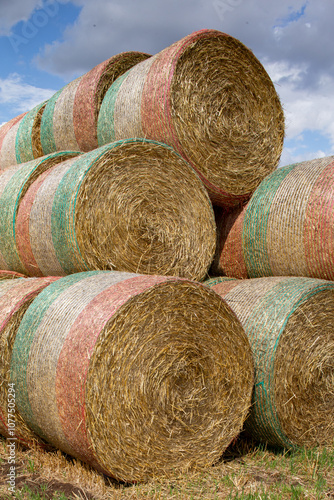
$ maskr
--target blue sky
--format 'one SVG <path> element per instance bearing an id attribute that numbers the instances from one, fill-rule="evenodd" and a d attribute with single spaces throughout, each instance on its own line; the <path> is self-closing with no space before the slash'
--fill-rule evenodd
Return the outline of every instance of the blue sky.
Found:
<path id="1" fill-rule="evenodd" d="M 270 75 L 280 96 L 286 115 L 286 135 L 281 164 L 285 164 L 334 154 L 334 38 L 332 24 L 334 16 L 334 2 L 330 0 L 279 0 L 167 0 L 44 0 L 1 0 L 0 9 L 0 124 L 43 101 L 69 81 L 86 72 L 100 62 L 124 50 L 138 50 L 153 54 L 193 31 L 203 28 L 219 29 L 236 37 L 253 50 Z"/>

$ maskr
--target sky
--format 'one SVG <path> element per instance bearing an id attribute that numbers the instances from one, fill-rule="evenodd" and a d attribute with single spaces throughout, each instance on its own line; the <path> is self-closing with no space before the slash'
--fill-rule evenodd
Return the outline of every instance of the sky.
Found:
<path id="1" fill-rule="evenodd" d="M 118 53 L 129 50 L 135 50 L 154 54 L 190 33 L 205 28 L 217 29 L 233 36 L 250 48 L 263 65 L 274 83 L 284 108 L 286 123 L 286 133 L 280 166 L 334 154 L 334 0 L 119 0 L 0 0 L 0 125 L 50 97 L 68 82 L 92 69 L 95 65 Z"/>

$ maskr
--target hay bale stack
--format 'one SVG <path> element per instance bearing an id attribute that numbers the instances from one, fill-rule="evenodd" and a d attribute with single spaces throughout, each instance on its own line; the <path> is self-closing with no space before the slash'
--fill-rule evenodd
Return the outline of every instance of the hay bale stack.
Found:
<path id="1" fill-rule="evenodd" d="M 41 118 L 48 101 L 44 101 L 36 106 L 24 116 L 24 117 L 21 121 L 17 131 L 15 148 L 16 152 L 16 164 L 24 163 L 43 156 L 43 153 L 40 138 L 40 134 Z"/>
<path id="2" fill-rule="evenodd" d="M 239 322 L 232 311 L 219 296 L 201 284 L 176 278 L 101 271 L 75 274 L 61 279 L 44 290 L 32 303 L 22 320 L 14 345 L 10 375 L 15 383 L 17 406 L 30 428 L 49 443 L 69 454 L 89 463 L 106 474 L 124 481 L 137 481 L 210 465 L 217 460 L 233 438 L 239 433 L 249 408 L 253 383 L 253 363 L 249 343 Z"/>
<path id="3" fill-rule="evenodd" d="M 149 55 L 139 52 L 125 52 L 116 55 L 98 65 L 84 75 L 71 82 L 57 92 L 48 102 L 42 116 L 40 131 L 40 137 L 43 154 L 65 150 L 77 150 L 85 152 L 98 147 L 97 136 L 97 121 L 101 103 L 108 88 L 117 78 L 134 65 L 150 57 Z"/>
<path id="4" fill-rule="evenodd" d="M 22 120 L 26 113 L 22 113 L 9 121 L 2 126 L 0 130 L 0 171 L 4 170 L 10 166 L 17 164 L 16 157 L 15 143 L 17 131 Z"/>
<path id="5" fill-rule="evenodd" d="M 225 239 L 224 230 L 218 230 L 218 240 L 222 241 L 215 260 L 218 265 L 215 271 L 240 278 L 248 277 L 253 278 L 265 276 L 303 276 L 323 279 L 334 280 L 334 207 L 333 203 L 334 193 L 334 155 L 283 167 L 274 172 L 264 179 L 242 212 L 234 214 L 235 220 Z M 221 221 L 224 228 L 224 216 Z"/>
<path id="6" fill-rule="evenodd" d="M 206 191 L 195 171 L 171 148 L 163 144 L 142 139 L 135 139 L 127 141 L 120 141 L 97 149 L 56 166 L 31 186 L 24 197 L 18 211 L 16 231 L 16 239 L 19 250 L 20 257 L 30 275 L 63 275 L 88 270 L 110 269 L 148 274 L 173 275 L 199 280 L 205 277 L 213 257 L 215 248 L 215 223 L 212 207 Z"/>
<path id="7" fill-rule="evenodd" d="M 208 283 L 215 292 L 221 295 L 234 311 L 244 327 L 252 348 L 255 365 L 255 386 L 252 409 L 245 425 L 247 432 L 262 442 L 290 448 L 299 447 L 329 446 L 334 442 L 334 330 L 334 282 L 301 277 L 268 277 L 246 280 L 226 280 L 222 278 L 214 283 Z"/>
<path id="8" fill-rule="evenodd" d="M 147 60 L 140 63 L 116 80 L 106 94 L 101 107 L 98 124 L 98 135 L 99 145 L 130 137 L 144 137 L 160 141 L 172 146 L 197 170 L 215 204 L 233 206 L 248 198 L 266 175 L 276 168 L 282 151 L 284 131 L 284 119 L 282 107 L 272 81 L 261 64 L 251 51 L 235 38 L 215 30 L 202 30 L 189 35 Z"/>
<path id="9" fill-rule="evenodd" d="M 0 284 L 0 433 L 4 436 L 17 439 L 21 444 L 30 445 L 35 442 L 41 442 L 40 438 L 36 435 L 28 428 L 17 409 L 15 402 L 15 385 L 14 388 L 14 396 L 11 388 L 10 369 L 13 345 L 20 323 L 25 312 L 36 296 L 46 287 L 58 278 L 49 277 L 47 278 L 1 279 Z M 8 421 L 8 415 L 13 416 Z"/>
<path id="10" fill-rule="evenodd" d="M 61 153 L 55 153 L 33 160 L 29 162 L 13 166 L 0 174 L 0 268 L 4 270 L 10 270 L 25 274 L 29 274 L 18 252 L 15 237 L 15 231 L 17 212 L 21 201 L 29 187 L 38 177 L 42 173 L 53 167 L 55 165 L 69 158 L 75 157 L 80 153 L 70 152 L 63 152 Z M 43 234 L 44 228 L 40 225 L 38 237 L 43 240 Z M 24 255 L 26 251 L 26 246 L 20 249 Z"/>

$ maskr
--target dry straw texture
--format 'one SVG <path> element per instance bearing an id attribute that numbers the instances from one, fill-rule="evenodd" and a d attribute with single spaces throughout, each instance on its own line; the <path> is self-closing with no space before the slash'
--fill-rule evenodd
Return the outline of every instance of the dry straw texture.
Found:
<path id="1" fill-rule="evenodd" d="M 18 409 L 32 430 L 56 447 L 89 463 L 106 474 L 125 481 L 137 481 L 208 466 L 216 461 L 231 441 L 240 431 L 249 408 L 254 379 L 252 355 L 247 338 L 236 316 L 219 296 L 201 284 L 172 277 L 147 276 L 105 271 L 94 271 L 66 276 L 45 289 L 32 303 L 22 320 L 14 345 L 11 368 L 11 376 L 16 385 L 16 398 Z"/>
<path id="2" fill-rule="evenodd" d="M 97 135 L 97 121 L 101 103 L 107 90 L 116 79 L 136 64 L 150 57 L 149 55 L 139 52 L 125 52 L 116 55 L 96 66 L 89 72 L 68 84 L 51 97 L 47 103 L 41 119 L 40 136 L 43 154 L 65 150 L 77 150 L 85 152 L 98 148 Z"/>
<path id="3" fill-rule="evenodd" d="M 32 185 L 25 195 L 19 208 L 17 220 L 16 239 L 21 259 L 30 275 L 63 275 L 88 270 L 111 269 L 149 274 L 171 275 L 200 280 L 206 275 L 215 251 L 215 222 L 212 208 L 207 192 L 194 170 L 170 147 L 153 141 L 135 139 L 113 143 L 56 166 Z"/>
<path id="4" fill-rule="evenodd" d="M 261 64 L 251 51 L 235 38 L 215 30 L 203 30 L 189 35 L 147 60 L 138 64 L 114 82 L 106 94 L 100 110 L 98 126 L 98 140 L 101 145 L 120 139 L 132 137 L 144 137 L 160 141 L 172 146 L 198 171 L 214 202 L 218 204 L 235 205 L 248 198 L 265 176 L 276 168 L 282 151 L 284 131 L 284 119 L 282 107 L 272 81 Z"/>
<path id="5" fill-rule="evenodd" d="M 16 407 L 15 402 L 15 387 L 14 392 L 8 391 L 11 382 L 10 375 L 10 366 L 13 346 L 19 325 L 25 312 L 34 299 L 44 288 L 58 278 L 34 278 L 12 279 L 3 279 L 1 276 L 0 287 L 0 433 L 5 436 L 15 438 L 23 445 L 28 445 L 40 440 L 26 425 Z M 9 414 L 11 418 L 8 422 L 7 418 Z M 14 428 L 12 424 L 14 421 Z"/>
<path id="6" fill-rule="evenodd" d="M 10 270 L 25 274 L 29 274 L 19 254 L 16 242 L 16 220 L 17 214 L 21 201 L 29 187 L 43 172 L 48 170 L 53 166 L 69 158 L 77 156 L 80 153 L 68 152 L 62 152 L 49 155 L 24 163 L 10 167 L 3 172 L 0 172 L 0 268 L 4 270 Z M 23 245 L 20 249 L 24 255 L 27 248 Z M 39 237 L 41 237 L 41 227 Z"/>
<path id="7" fill-rule="evenodd" d="M 16 158 L 15 143 L 17 131 L 19 127 L 20 123 L 24 117 L 26 113 L 24 113 L 15 117 L 9 121 L 0 128 L 0 171 L 7 169 L 9 166 L 17 164 Z"/>
<path id="8" fill-rule="evenodd" d="M 334 283 L 326 280 L 298 277 L 269 277 L 246 280 L 234 280 L 222 278 L 208 284 L 216 293 L 220 294 L 231 307 L 244 327 L 252 348 L 255 365 L 255 385 L 252 410 L 246 424 L 247 433 L 264 442 L 290 448 L 297 447 L 334 446 L 334 304 Z"/>
<path id="9" fill-rule="evenodd" d="M 11 279 L 27 277 L 25 275 L 12 271 L 4 270 L 0 270 L 0 280 L 6 280 Z"/>

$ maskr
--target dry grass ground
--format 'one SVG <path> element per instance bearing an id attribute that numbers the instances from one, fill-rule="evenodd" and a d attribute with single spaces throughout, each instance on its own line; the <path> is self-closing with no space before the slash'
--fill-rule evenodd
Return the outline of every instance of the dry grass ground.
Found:
<path id="1" fill-rule="evenodd" d="M 64 455 L 58 451 L 46 452 L 36 449 L 24 450 L 17 446 L 15 452 L 16 463 L 15 494 L 10 494 L 7 482 L 9 469 L 7 441 L 3 438 L 0 442 L 0 500 L 13 498 L 34 500 L 55 499 L 61 500 L 72 499 L 94 499 L 98 500 L 119 499 L 177 499 L 192 500 L 203 499 L 207 500 L 220 499 L 242 500 L 262 499 L 334 499 L 334 447 L 290 452 L 283 450 L 268 449 L 240 438 L 225 454 L 219 463 L 205 471 L 190 474 L 181 477 L 177 475 L 168 479 L 157 478 L 145 484 L 126 485 L 113 482 L 83 464 Z"/>

